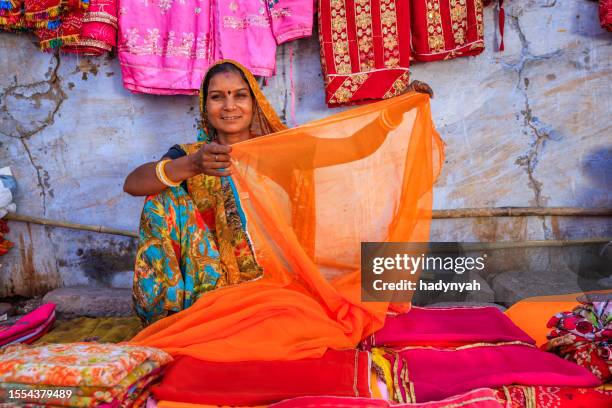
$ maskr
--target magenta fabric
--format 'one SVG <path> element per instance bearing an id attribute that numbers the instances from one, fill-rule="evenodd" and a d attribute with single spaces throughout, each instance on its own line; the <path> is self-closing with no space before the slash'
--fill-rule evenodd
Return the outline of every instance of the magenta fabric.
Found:
<path id="1" fill-rule="evenodd" d="M 519 341 L 535 345 L 535 340 L 517 326 L 504 313 L 494 307 L 422 308 L 413 306 L 409 312 L 392 316 L 388 316 L 382 329 L 367 338 L 362 342 L 362 346 L 366 349 L 379 346 L 392 347 L 398 347 L 414 345 L 443 346 L 457 346 L 479 342 L 496 342 Z"/>
<path id="2" fill-rule="evenodd" d="M 244 65 L 255 75 L 270 76 L 275 73 L 276 44 L 311 35 L 313 18 L 313 5 L 311 1 L 287 0 L 250 1 L 224 0 L 119 0 L 119 55 L 125 87 L 134 92 L 158 94 L 197 94 L 203 77 L 209 66 L 220 59 L 233 59 Z"/>
<path id="3" fill-rule="evenodd" d="M 52 326 L 55 319 L 55 304 L 49 303 L 41 306 L 17 320 L 13 325 L 6 327 L 0 327 L 0 346 L 15 342 L 28 342 L 27 340 L 33 341 Z"/>
<path id="4" fill-rule="evenodd" d="M 270 405 L 269 408 L 311 408 L 315 407 L 338 408 L 358 407 L 373 408 L 447 408 L 455 407 L 468 408 L 504 408 L 497 398 L 494 390 L 488 389 L 477 389 L 464 394 L 451 397 L 443 400 L 421 404 L 414 403 L 396 404 L 392 404 L 385 400 L 379 399 L 352 397 L 337 397 L 327 396 L 321 397 L 313 396 L 301 397 L 285 400 L 275 404 Z"/>
<path id="5" fill-rule="evenodd" d="M 498 344 L 496 345 L 473 345 L 455 349 L 446 349 L 430 347 L 412 347 L 389 353 L 386 357 L 390 360 L 395 381 L 405 384 L 399 388 L 405 401 L 428 402 L 442 399 L 478 388 L 495 388 L 514 384 L 527 385 L 581 387 L 594 387 L 600 385 L 601 381 L 586 369 L 552 354 L 531 346 L 511 344 Z M 414 395 L 407 395 L 407 390 L 414 390 Z"/>

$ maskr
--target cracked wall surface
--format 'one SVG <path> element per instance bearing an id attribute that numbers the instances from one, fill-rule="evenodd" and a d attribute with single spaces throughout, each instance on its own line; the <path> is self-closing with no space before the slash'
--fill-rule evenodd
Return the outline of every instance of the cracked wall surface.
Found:
<path id="1" fill-rule="evenodd" d="M 428 82 L 436 93 L 431 105 L 435 122 L 447 145 L 446 163 L 435 190 L 435 209 L 475 207 L 534 206 L 610 207 L 612 203 L 612 131 L 610 127 L 612 63 L 612 35 L 598 28 L 597 3 L 586 1 L 517 0 L 506 5 L 505 52 L 496 51 L 496 13 L 492 7 L 485 8 L 486 50 L 481 56 L 411 66 L 412 78 Z M 123 90 L 118 60 L 112 56 L 93 58 L 40 53 L 31 36 L 0 33 L 0 152 L 0 165 L 10 165 L 20 184 L 16 203 L 21 214 L 136 231 L 143 200 L 123 194 L 122 185 L 126 174 L 141 163 L 159 158 L 172 144 L 194 141 L 198 119 L 198 106 L 196 97 L 135 95 Z M 17 246 L 0 260 L 0 296 L 39 294 L 58 286 L 92 285 L 130 287 L 135 241 L 130 238 L 12 222 L 9 237 Z M 315 37 L 280 46 L 277 57 L 278 73 L 262 88 L 281 116 L 289 125 L 301 124 L 336 112 L 325 107 L 317 41 Z M 612 235 L 612 224 L 605 218 L 524 217 L 520 218 L 435 220 L 432 227 L 432 240 L 482 241 L 566 239 Z M 577 260 L 545 250 L 524 251 L 504 265 L 512 270 L 566 269 Z"/>

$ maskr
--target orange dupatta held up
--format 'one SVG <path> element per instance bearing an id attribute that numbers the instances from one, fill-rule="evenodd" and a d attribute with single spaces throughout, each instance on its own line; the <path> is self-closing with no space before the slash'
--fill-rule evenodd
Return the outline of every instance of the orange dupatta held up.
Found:
<path id="1" fill-rule="evenodd" d="M 203 360 L 224 362 L 258 360 L 290 360 L 322 356 L 328 348 L 337 349 L 354 348 L 362 338 L 381 328 L 390 305 L 386 303 L 361 303 L 360 298 L 360 242 L 365 241 L 428 242 L 432 202 L 432 187 L 443 163 L 443 144 L 432 123 L 428 95 L 413 93 L 353 109 L 304 125 L 232 145 L 233 175 L 257 260 L 264 270 L 263 278 L 206 292 L 190 308 L 152 324 L 134 338 L 131 343 L 161 348 L 173 355 L 187 355 Z M 296 183 L 313 184 L 296 189 Z M 406 310 L 409 305 L 398 305 L 398 309 Z M 300 236 L 307 229 L 308 239 Z"/>

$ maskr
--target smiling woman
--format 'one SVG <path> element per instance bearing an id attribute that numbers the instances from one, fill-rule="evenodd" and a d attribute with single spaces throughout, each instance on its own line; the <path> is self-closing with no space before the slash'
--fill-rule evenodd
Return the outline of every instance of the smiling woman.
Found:
<path id="1" fill-rule="evenodd" d="M 147 324 L 191 306 L 201 294 L 210 290 L 255 279 L 261 276 L 262 270 L 254 258 L 251 244 L 245 231 L 245 221 L 231 176 L 231 145 L 258 136 L 286 129 L 259 89 L 252 74 L 239 64 L 232 61 L 221 61 L 210 69 L 203 80 L 200 92 L 200 106 L 202 117 L 200 143 L 172 146 L 160 161 L 143 164 L 127 176 L 124 191 L 136 196 L 147 196 L 141 219 L 139 248 L 137 254 L 133 288 L 135 309 L 140 318 Z"/>
<path id="2" fill-rule="evenodd" d="M 136 196 L 147 196 L 140 222 L 140 237 L 135 268 L 133 294 L 136 313 L 147 324 L 189 307 L 205 292 L 261 278 L 264 271 L 256 260 L 246 226 L 247 221 L 232 177 L 231 146 L 261 135 L 266 135 L 286 129 L 259 88 L 252 74 L 237 62 L 225 60 L 213 65 L 204 78 L 200 91 L 201 130 L 199 143 L 172 146 L 160 161 L 143 164 L 127 176 L 124 191 Z M 275 175 L 274 182 L 304 204 L 290 213 L 294 230 L 305 252 L 311 256 L 315 250 L 313 225 L 303 221 L 311 218 L 314 208 L 314 174 L 312 168 L 325 167 L 355 160 L 356 153 L 371 153 L 366 146 L 378 146 L 378 119 L 354 135 L 354 142 L 361 147 L 356 150 L 346 149 L 343 141 L 332 138 L 314 139 L 306 133 L 292 144 L 294 148 L 302 146 L 304 153 L 289 160 L 280 150 L 267 155 L 275 159 L 260 164 Z M 415 81 L 408 90 L 432 94 L 430 87 Z M 334 153 L 322 155 L 309 148 L 313 143 L 322 151 Z M 389 116 L 392 122 L 402 119 Z"/>

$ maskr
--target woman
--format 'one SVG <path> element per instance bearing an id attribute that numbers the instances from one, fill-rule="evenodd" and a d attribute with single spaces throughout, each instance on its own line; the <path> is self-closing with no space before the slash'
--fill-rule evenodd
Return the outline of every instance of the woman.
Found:
<path id="1" fill-rule="evenodd" d="M 238 63 L 226 60 L 216 64 L 205 74 L 200 93 L 200 106 L 202 117 L 201 142 L 172 147 L 159 162 L 146 163 L 132 172 L 125 181 L 124 191 L 136 196 L 148 196 L 142 213 L 139 244 L 134 277 L 134 303 L 137 314 L 147 324 L 191 306 L 203 292 L 256 279 L 262 276 L 262 269 L 257 263 L 246 230 L 246 221 L 231 176 L 231 145 L 258 136 L 280 131 L 286 129 L 260 90 L 252 74 Z M 431 94 L 431 89 L 425 84 L 414 81 L 408 89 Z M 301 240 L 308 241 L 307 226 L 303 226 L 304 234 L 299 234 Z M 298 189 L 309 183 L 299 183 Z"/>

